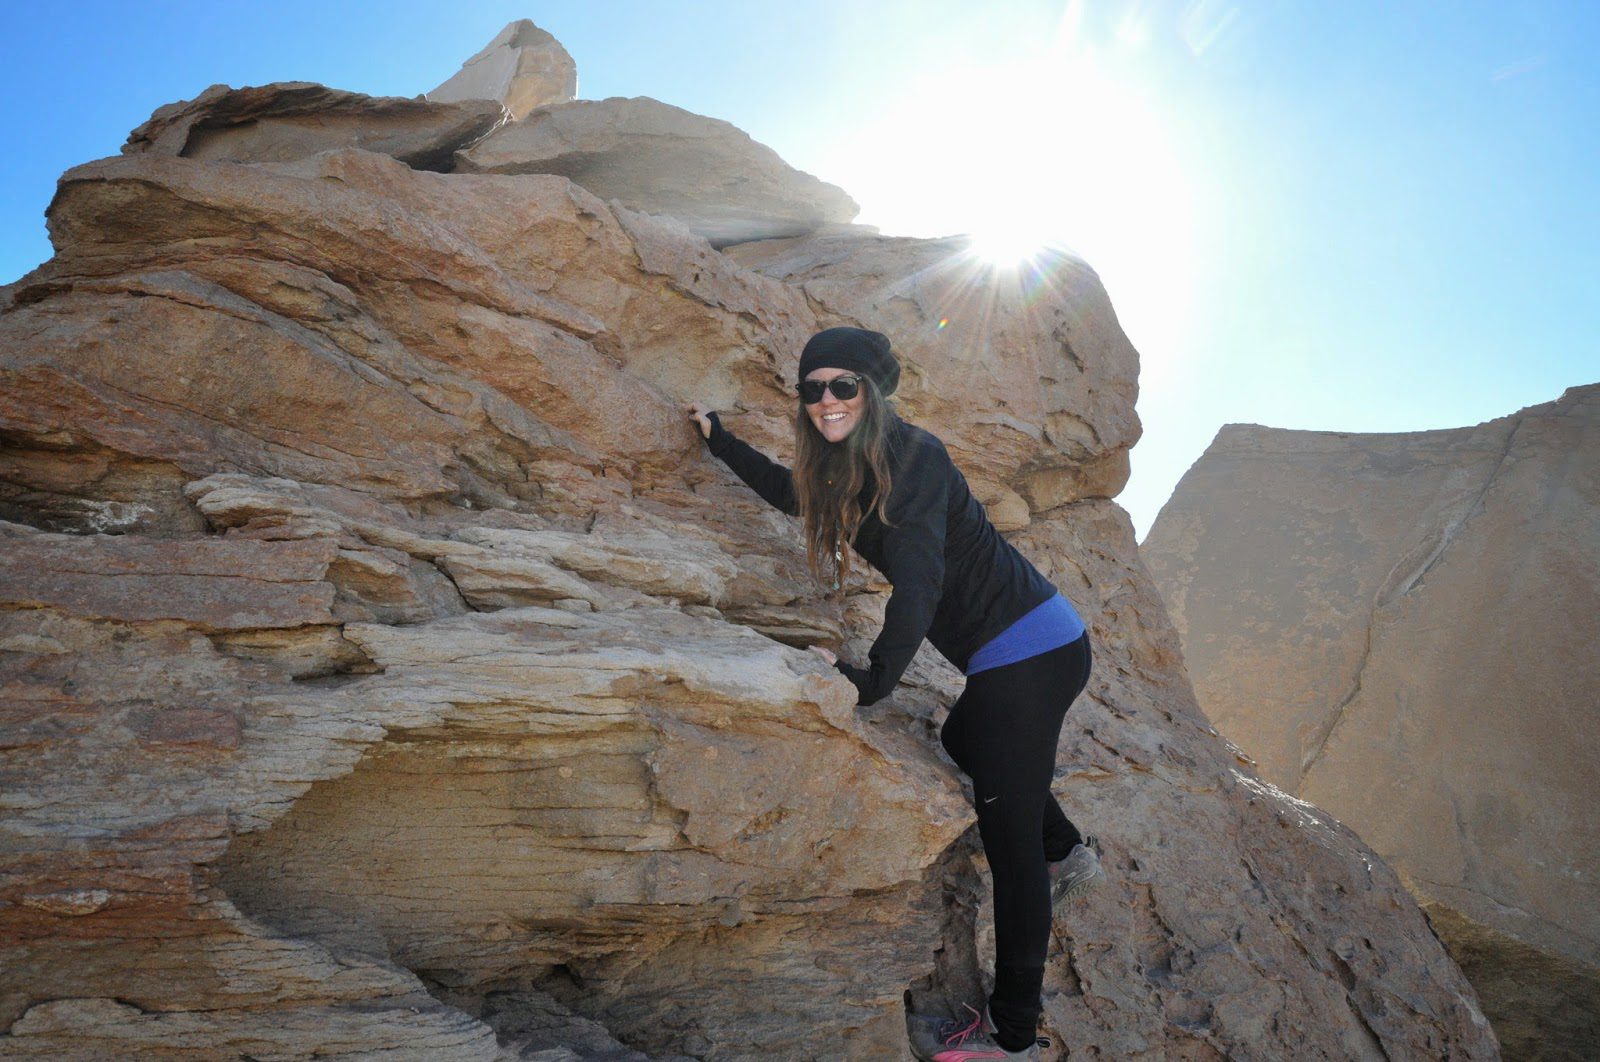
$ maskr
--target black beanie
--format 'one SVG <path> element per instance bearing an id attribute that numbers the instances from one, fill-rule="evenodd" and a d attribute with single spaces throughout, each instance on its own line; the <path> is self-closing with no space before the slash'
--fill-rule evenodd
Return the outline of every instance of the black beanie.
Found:
<path id="1" fill-rule="evenodd" d="M 825 367 L 846 369 L 859 373 L 871 379 L 885 396 L 892 394 L 899 384 L 900 366 L 892 351 L 889 339 L 880 332 L 851 327 L 835 327 L 817 333 L 806 343 L 801 356 L 798 373 L 799 380 L 803 380 L 812 370 Z"/>

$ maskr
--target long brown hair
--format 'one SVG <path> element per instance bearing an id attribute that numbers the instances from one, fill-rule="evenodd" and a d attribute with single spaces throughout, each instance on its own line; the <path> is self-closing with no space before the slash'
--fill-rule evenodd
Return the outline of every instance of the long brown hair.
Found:
<path id="1" fill-rule="evenodd" d="M 795 462 L 793 479 L 804 528 L 808 566 L 813 575 L 841 594 L 852 565 L 848 548 L 867 513 L 874 512 L 887 525 L 886 507 L 893 486 L 890 469 L 891 429 L 894 419 L 893 409 L 872 379 L 861 375 L 861 390 L 865 399 L 859 424 L 839 443 L 829 443 L 814 426 L 803 403 L 799 405 L 795 420 Z M 875 490 L 864 511 L 861 504 L 861 493 L 870 481 Z"/>

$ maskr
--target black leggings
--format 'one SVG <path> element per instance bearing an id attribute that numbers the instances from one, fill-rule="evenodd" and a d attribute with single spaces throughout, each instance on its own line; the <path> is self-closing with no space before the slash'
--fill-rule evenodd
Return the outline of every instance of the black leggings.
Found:
<path id="1" fill-rule="evenodd" d="M 941 741 L 952 758 L 972 780 L 980 835 L 993 878 L 996 949 L 996 982 L 989 1006 L 1002 1045 L 1013 1051 L 1033 1042 L 1041 1009 L 1040 995 L 1052 918 L 1046 862 L 1064 859 L 1083 837 L 1063 812 L 1050 789 L 1059 734 L 1067 709 L 1085 687 L 1092 663 L 1087 633 L 1074 642 L 1027 659 L 972 675 L 941 730 Z"/>

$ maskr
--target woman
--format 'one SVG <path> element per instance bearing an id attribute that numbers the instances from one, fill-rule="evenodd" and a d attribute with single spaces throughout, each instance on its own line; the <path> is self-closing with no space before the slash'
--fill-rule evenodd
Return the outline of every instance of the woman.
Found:
<path id="1" fill-rule="evenodd" d="M 943 746 L 971 780 L 982 842 L 992 871 L 997 958 L 995 987 L 984 1012 L 966 1023 L 914 1020 L 913 1047 L 923 1059 L 1037 1058 L 1036 1031 L 1053 904 L 1104 879 L 1095 847 L 1065 816 L 1050 791 L 1056 745 L 1066 709 L 1087 683 L 1091 653 L 1084 625 L 1069 602 L 992 527 L 938 438 L 900 419 L 888 402 L 901 373 L 887 337 L 861 328 L 831 328 L 809 339 L 799 369 L 795 470 L 791 472 L 736 438 L 702 405 L 688 407 L 713 453 L 769 503 L 803 520 L 809 567 L 840 593 L 851 568 L 851 548 L 883 573 L 893 587 L 881 630 L 863 667 L 850 665 L 819 645 L 810 647 L 854 683 L 864 706 L 890 693 L 925 637 L 969 679 L 940 732 Z"/>

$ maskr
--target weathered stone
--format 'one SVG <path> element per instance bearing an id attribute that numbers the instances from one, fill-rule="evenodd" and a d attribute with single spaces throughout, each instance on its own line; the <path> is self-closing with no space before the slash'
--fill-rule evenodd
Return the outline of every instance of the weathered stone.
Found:
<path id="1" fill-rule="evenodd" d="M 146 540 L 133 536 L 84 536 L 41 533 L 0 524 L 0 605 L 9 608 L 54 608 L 71 615 L 127 622 L 176 620 L 205 631 L 331 623 L 334 587 L 324 580 L 337 549 L 328 542 L 250 544 L 208 539 L 181 541 Z"/>
<path id="2" fill-rule="evenodd" d="M 458 1004 L 497 1030 L 504 1048 L 516 1058 L 541 1062 L 651 1062 L 652 1057 L 624 1046 L 600 1023 L 582 1017 L 543 992 L 526 989 L 493 993 L 485 998 L 459 997 Z M 690 1062 L 686 1055 L 657 1056 L 657 1062 Z M 455 998 L 445 991 L 445 998 Z"/>
<path id="3" fill-rule="evenodd" d="M 734 292 L 707 276 L 697 290 L 641 270 L 633 242 L 600 203 L 560 178 L 455 177 L 431 188 L 414 181 L 430 178 L 368 153 L 333 153 L 286 170 L 209 166 L 148 155 L 93 164 L 68 176 L 53 208 L 54 233 L 65 249 L 55 264 L 20 282 L 18 313 L 7 316 L 0 368 L 0 427 L 28 440 L 82 424 L 73 438 L 203 475 L 226 459 L 238 469 L 407 497 L 465 496 L 481 505 L 509 505 L 540 492 L 525 470 L 537 460 L 552 460 L 566 473 L 560 489 L 615 495 L 618 487 L 676 470 L 694 445 L 673 399 L 657 390 L 650 373 L 660 366 L 679 387 L 704 378 L 745 344 L 770 345 L 754 320 L 721 308 L 772 293 L 770 304 L 802 318 L 789 331 L 802 334 L 810 323 L 802 300 L 772 281 L 722 270 Z M 97 280 L 80 281 L 55 304 L 77 307 L 68 317 L 34 309 L 51 289 L 50 268 L 74 268 L 72 246 L 94 247 L 103 232 L 127 249 L 130 240 L 232 244 L 238 257 L 198 252 L 179 270 L 150 271 L 149 262 L 95 253 Z M 136 344 L 167 344 L 183 336 L 160 364 L 135 356 Z M 604 487 L 582 470 L 598 468 L 601 451 L 617 477 Z M 108 343 L 94 332 L 108 315 L 128 342 Z M 298 424 L 316 422 L 323 437 L 306 449 Z M 296 219 L 321 218 L 315 236 L 295 236 Z M 365 309 L 339 278 L 362 285 Z M 638 372 L 614 372 L 619 356 Z"/>
<path id="4" fill-rule="evenodd" d="M 163 529 L 201 531 L 205 525 L 184 502 L 182 490 L 187 478 L 180 469 L 166 462 L 141 460 L 91 443 L 68 432 L 9 437 L 0 430 L 0 519 L 54 531 L 86 530 L 98 533 L 146 533 Z"/>
<path id="5" fill-rule="evenodd" d="M 644 527 L 593 527 L 588 533 L 476 529 L 461 532 L 456 539 L 478 545 L 495 554 L 538 558 L 575 574 L 589 583 L 629 588 L 651 596 L 689 603 L 718 605 L 724 602 L 739 571 L 731 559 L 713 544 L 695 540 Z"/>
<path id="6" fill-rule="evenodd" d="M 1600 658 L 1594 651 L 1600 577 L 1600 385 L 1571 389 L 1560 400 L 1471 428 L 1392 435 L 1304 432 L 1229 425 L 1185 477 L 1156 522 L 1144 548 L 1180 631 L 1201 702 L 1220 728 L 1258 761 L 1264 777 L 1340 816 L 1399 869 L 1411 890 L 1450 917 L 1435 920 L 1453 950 L 1483 955 L 1496 935 L 1546 959 L 1543 965 L 1516 958 L 1526 977 L 1495 977 L 1477 987 L 1510 1055 L 1600 1051 L 1597 997 L 1555 971 L 1580 969 L 1583 986 L 1600 977 L 1600 923 L 1591 882 L 1600 869 L 1600 826 L 1587 807 L 1600 766 L 1595 744 L 1572 737 L 1600 694 Z M 1571 1012 L 1573 998 L 1588 999 L 1586 1017 Z M 1479 958 L 1469 968 L 1484 972 L 1495 964 Z"/>
<path id="7" fill-rule="evenodd" d="M 462 102 L 439 102 L 393 97 L 372 97 L 307 82 L 288 82 L 236 89 L 215 84 L 193 100 L 166 105 L 130 134 L 123 154 L 155 153 L 216 162 L 256 163 L 289 162 L 329 150 L 353 148 L 389 155 L 412 167 L 427 170 L 449 170 L 455 153 L 477 142 L 509 118 L 503 109 L 487 99 L 456 97 Z"/>
<path id="8" fill-rule="evenodd" d="M 12 539 L 50 562 L 7 569 L 17 605 L 0 611 L 0 1052 L 41 1057 L 407 1055 L 422 1057 L 893 1057 L 904 1050 L 902 993 L 946 1007 L 977 999 L 981 905 L 972 815 L 934 733 L 961 677 L 926 650 L 892 699 L 858 711 L 849 685 L 802 646 L 823 638 L 859 657 L 878 628 L 888 587 L 862 570 L 838 603 L 807 575 L 793 520 L 768 508 L 706 454 L 683 405 L 708 400 L 753 444 L 788 457 L 799 346 L 819 325 L 855 322 L 889 331 L 906 356 L 905 412 L 944 435 L 980 494 L 1093 625 L 1098 669 L 1062 740 L 1061 798 L 1107 845 L 1112 884 L 1064 920 L 1048 987 L 1046 1031 L 1079 1054 L 1491 1057 L 1474 998 L 1389 870 L 1342 828 L 1246 774 L 1194 707 L 1172 634 L 1111 494 L 1132 438 L 1135 359 L 1086 267 L 1064 260 L 1032 299 L 995 287 L 989 326 L 954 312 L 941 340 L 911 323 L 959 292 L 917 278 L 958 249 L 944 241 L 883 241 L 859 231 L 752 249 L 765 273 L 717 252 L 680 222 L 605 203 L 562 177 L 424 173 L 369 151 L 339 150 L 284 164 L 239 165 L 144 153 L 70 171 L 50 212 L 57 259 L 0 293 L 0 495 Z M 282 556 L 273 578 L 307 586 L 316 610 L 265 609 L 247 624 L 221 607 Z M 203 569 L 212 585 L 157 607 L 114 587 Z M 95 558 L 140 559 L 121 576 Z"/>
<path id="9" fill-rule="evenodd" d="M 373 1042 L 375 1030 L 383 1030 L 393 1047 L 389 1053 L 423 1057 L 493 1060 L 505 1057 L 498 1049 L 493 1031 L 462 1013 L 426 1000 L 360 1012 L 334 1007 L 275 1008 L 272 1023 L 257 1022 L 247 1013 L 200 1014 L 139 1008 L 119 999 L 89 998 L 45 1002 L 31 1008 L 11 1026 L 15 1042 L 32 1057 L 86 1061 L 114 1057 L 215 1057 L 222 1055 L 268 1060 L 287 1060 L 303 1057 L 306 1043 Z"/>
<path id="10" fill-rule="evenodd" d="M 160 712 L 135 724 L 134 728 L 139 740 L 159 744 L 234 749 L 240 744 L 241 730 L 238 718 L 228 712 L 191 708 Z"/>
<path id="11" fill-rule="evenodd" d="M 617 98 L 595 101 L 582 100 L 542 107 L 458 154 L 456 170 L 463 173 L 560 174 L 603 198 L 644 213 L 669 215 L 718 247 L 745 241 L 803 235 L 828 225 L 849 222 L 860 209 L 843 190 L 787 165 L 777 154 L 727 122 L 698 115 L 647 97 Z"/>
<path id="12" fill-rule="evenodd" d="M 1431 923 L 1483 1000 L 1507 1059 L 1585 1058 L 1592 1055 L 1592 1045 L 1600 1043 L 1600 1018 L 1594 1001 L 1600 997 L 1600 973 L 1594 964 L 1575 960 L 1558 951 L 1537 948 L 1517 938 L 1472 921 L 1452 907 L 1439 903 L 1424 904 Z"/>
<path id="13" fill-rule="evenodd" d="M 482 50 L 464 63 L 461 70 L 425 96 L 432 101 L 495 100 L 502 104 L 514 119 L 521 119 L 538 106 L 572 100 L 577 96 L 578 83 L 575 63 L 560 42 L 528 19 L 511 22 Z"/>

